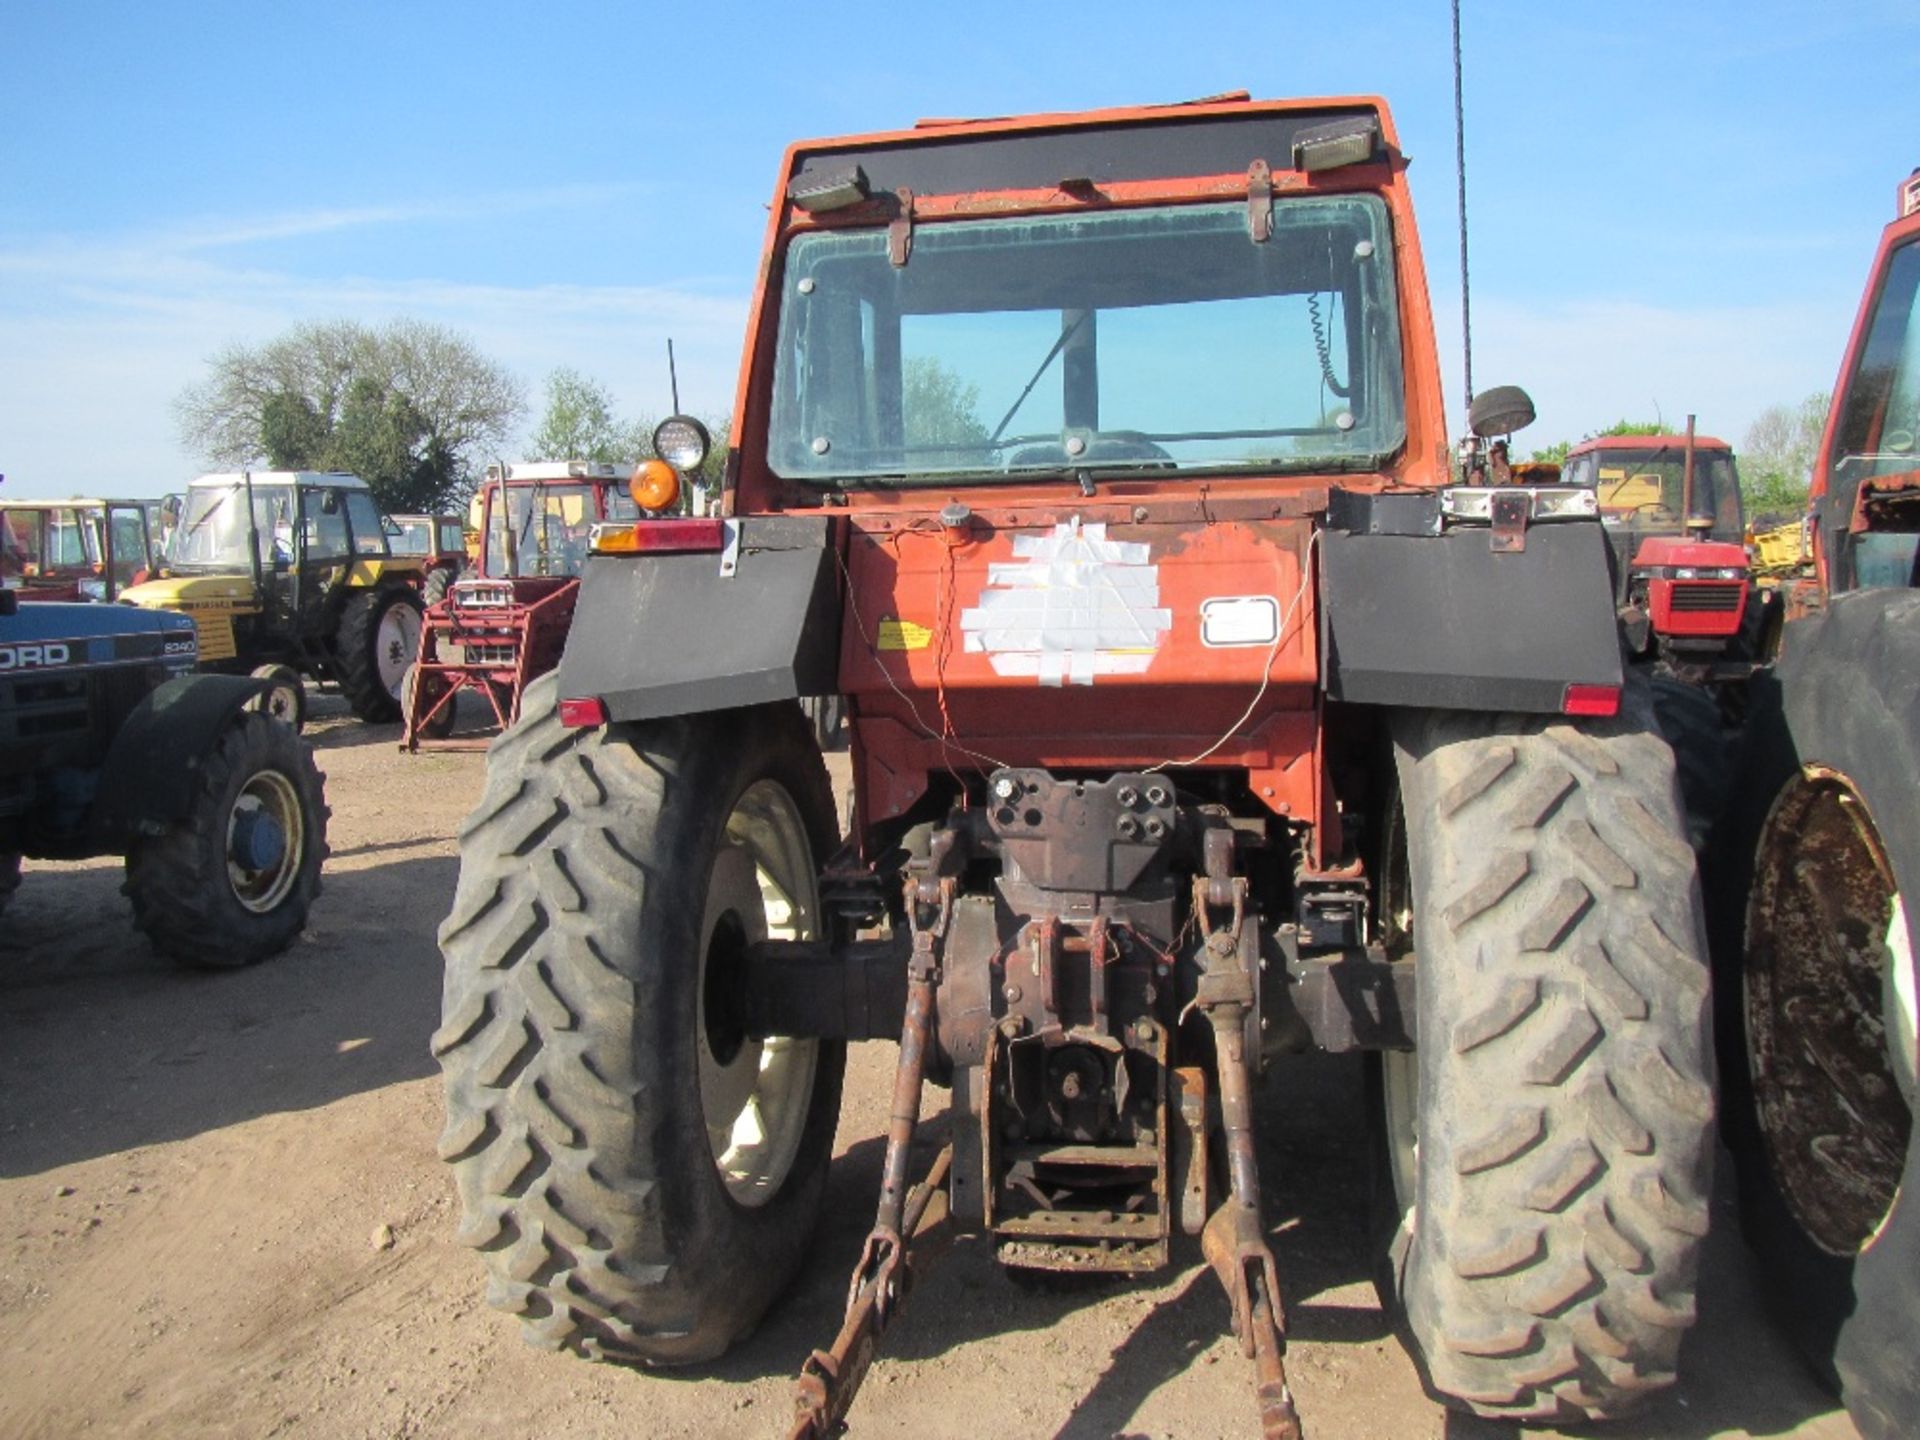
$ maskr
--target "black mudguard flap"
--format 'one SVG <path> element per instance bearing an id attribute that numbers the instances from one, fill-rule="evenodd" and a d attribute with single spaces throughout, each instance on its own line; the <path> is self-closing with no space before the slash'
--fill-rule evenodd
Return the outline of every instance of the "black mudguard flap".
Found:
<path id="1" fill-rule="evenodd" d="M 1540 713 L 1560 713 L 1568 684 L 1621 685 L 1622 665 L 1606 538 L 1598 522 L 1568 521 L 1533 524 L 1526 530 L 1524 551 L 1495 554 L 1487 527 L 1460 527 L 1429 535 L 1322 532 L 1326 681 L 1329 698 L 1357 703 Z"/>
<path id="2" fill-rule="evenodd" d="M 718 552 L 593 557 L 585 567 L 575 614 L 558 671 L 561 698 L 600 698 L 613 721 L 665 718 L 793 698 L 836 693 L 840 616 L 831 519 L 824 516 L 767 516 L 742 518 L 736 573 L 723 577 Z"/>

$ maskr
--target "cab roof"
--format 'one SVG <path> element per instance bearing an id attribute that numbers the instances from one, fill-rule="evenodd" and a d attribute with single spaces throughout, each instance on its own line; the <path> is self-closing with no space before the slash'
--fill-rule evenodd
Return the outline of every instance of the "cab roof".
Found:
<path id="1" fill-rule="evenodd" d="M 365 490 L 370 488 L 365 481 L 354 475 L 336 472 L 272 471 L 250 471 L 251 483 L 256 486 L 299 485 Z M 240 472 L 223 472 L 203 475 L 191 481 L 190 488 L 224 487 L 242 483 L 248 476 Z"/>
<path id="2" fill-rule="evenodd" d="M 13 510 L 55 509 L 62 508 L 103 508 L 107 506 L 138 506 L 142 507 L 159 504 L 162 497 L 131 498 L 127 497 L 63 497 L 55 498 L 0 500 L 0 509 Z"/>
<path id="3" fill-rule="evenodd" d="M 563 461 L 526 462 L 488 465 L 486 479 L 493 482 L 504 478 L 509 483 L 527 481 L 624 481 L 633 470 L 631 465 L 574 460 Z"/>
<path id="4" fill-rule="evenodd" d="M 1245 173 L 1256 160 L 1276 171 L 1291 169 L 1294 147 L 1307 131 L 1339 121 L 1371 117 L 1388 152 L 1399 145 L 1385 102 L 1376 96 L 1253 101 L 1241 94 L 1185 103 L 957 121 L 923 121 L 914 129 L 800 142 L 789 148 L 785 172 L 791 181 L 858 162 L 874 194 L 908 188 L 917 195 L 1045 188 L 1072 182 L 1101 184 Z"/>
<path id="5" fill-rule="evenodd" d="M 1676 449 L 1684 450 L 1686 443 L 1685 434 L 1656 434 L 1595 437 L 1570 446 L 1568 457 L 1596 451 Z M 1711 436 L 1696 434 L 1693 443 L 1696 451 L 1709 450 L 1730 452 L 1733 448 L 1725 441 Z"/>

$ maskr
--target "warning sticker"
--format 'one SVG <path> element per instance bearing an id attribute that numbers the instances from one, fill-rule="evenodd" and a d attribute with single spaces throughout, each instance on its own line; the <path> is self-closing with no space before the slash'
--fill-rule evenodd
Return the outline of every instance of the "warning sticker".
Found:
<path id="1" fill-rule="evenodd" d="M 880 621 L 875 644 L 879 651 L 915 651 L 927 649 L 931 642 L 932 629 L 911 621 L 895 618 L 885 618 Z"/>
<path id="2" fill-rule="evenodd" d="M 1159 605 L 1158 577 L 1146 544 L 1108 540 L 1105 523 L 1084 524 L 1076 517 L 1045 535 L 1019 535 L 1013 539 L 1015 562 L 993 564 L 977 607 L 962 611 L 961 626 L 967 651 L 987 654 L 998 675 L 1036 677 L 1041 685 L 1092 684 L 1097 675 L 1144 673 L 1151 663 L 1163 636 L 1172 626 L 1171 612 Z"/>

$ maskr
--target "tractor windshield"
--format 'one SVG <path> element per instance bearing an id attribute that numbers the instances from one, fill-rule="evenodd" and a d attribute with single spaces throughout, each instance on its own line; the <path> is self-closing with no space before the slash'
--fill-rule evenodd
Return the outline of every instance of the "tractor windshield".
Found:
<path id="1" fill-rule="evenodd" d="M 1603 521 L 1610 526 L 1629 528 L 1641 534 L 1681 534 L 1685 531 L 1686 505 L 1684 496 L 1685 444 L 1665 441 L 1642 448 L 1604 448 L 1572 456 L 1563 471 L 1566 482 L 1594 489 Z M 1737 473 L 1732 454 L 1724 449 L 1695 449 L 1692 508 L 1694 516 L 1712 519 L 1711 538 L 1742 544 L 1744 528 Z"/>
<path id="2" fill-rule="evenodd" d="M 577 576 L 587 555 L 592 527 L 601 521 L 638 519 L 638 508 L 624 490 L 585 483 L 536 483 L 529 485 L 513 485 L 494 493 L 488 511 L 488 524 L 483 539 L 480 573 L 491 576 Z"/>
<path id="3" fill-rule="evenodd" d="M 1277 201 L 1268 240 L 1251 239 L 1246 202 L 920 224 L 905 266 L 890 263 L 886 232 L 867 229 L 802 234 L 786 251 L 768 461 L 780 476 L 824 484 L 980 481 L 1050 472 L 1216 472 L 1376 468 L 1406 437 L 1391 228 L 1381 199 L 1362 195 Z"/>
<path id="4" fill-rule="evenodd" d="M 261 563 L 264 569 L 273 570 L 276 559 L 291 562 L 293 539 L 293 496 L 290 486 L 253 486 L 253 523 L 250 527 L 244 486 L 237 482 L 223 486 L 195 487 L 188 492 L 185 507 L 169 544 L 168 565 L 175 570 L 211 573 L 253 573 L 253 561 L 249 551 L 250 529 L 257 530 Z"/>
<path id="5" fill-rule="evenodd" d="M 434 523 L 429 517 L 394 517 L 398 532 L 388 536 L 391 553 L 395 555 L 424 556 L 432 554 L 434 547 Z"/>
<path id="6" fill-rule="evenodd" d="M 1920 240 L 1911 241 L 1891 252 L 1853 372 L 1845 384 L 1829 457 L 1830 489 L 1846 497 L 1849 510 L 1862 480 L 1920 472 Z M 1885 507 L 1867 530 L 1852 541 L 1854 582 L 1861 587 L 1920 585 L 1920 507 L 1910 501 Z"/>

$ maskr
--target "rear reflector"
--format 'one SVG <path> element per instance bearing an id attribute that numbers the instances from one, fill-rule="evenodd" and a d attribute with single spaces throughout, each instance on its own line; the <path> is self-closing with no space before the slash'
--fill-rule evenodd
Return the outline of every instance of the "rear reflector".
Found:
<path id="1" fill-rule="evenodd" d="M 1613 717 L 1619 713 L 1621 698 L 1621 688 L 1617 686 L 1589 684 L 1569 684 L 1564 693 L 1562 709 L 1564 714 L 1576 716 Z"/>
<path id="2" fill-rule="evenodd" d="M 575 728 L 590 728 L 602 726 L 608 723 L 608 714 L 603 701 L 597 697 L 561 699 L 558 707 L 559 717 L 563 725 Z"/>
<path id="3" fill-rule="evenodd" d="M 629 526 L 600 526 L 592 537 L 592 550 L 603 554 L 719 552 L 725 548 L 725 522 L 718 517 L 644 520 Z"/>

